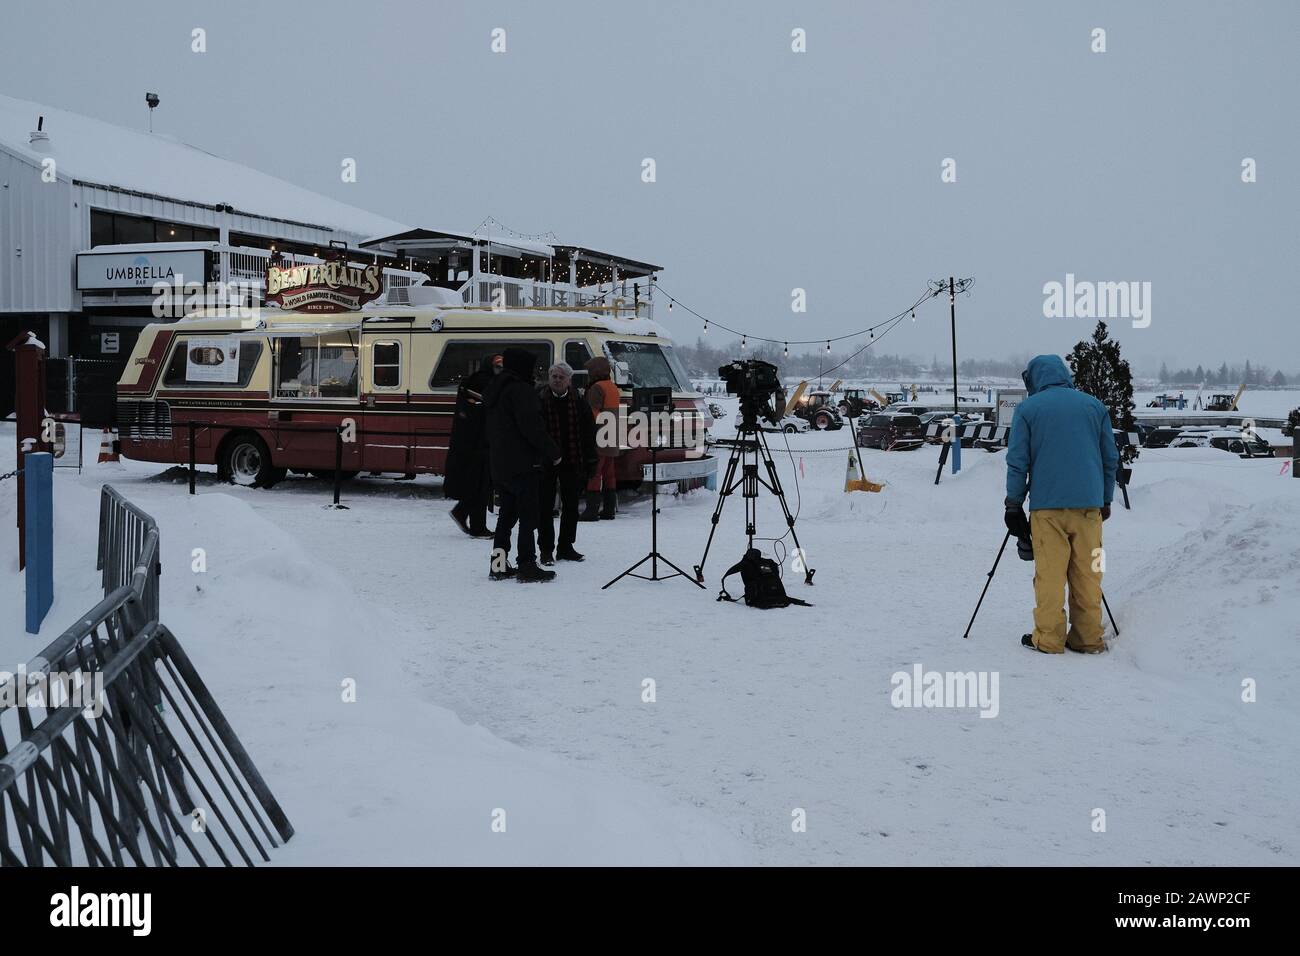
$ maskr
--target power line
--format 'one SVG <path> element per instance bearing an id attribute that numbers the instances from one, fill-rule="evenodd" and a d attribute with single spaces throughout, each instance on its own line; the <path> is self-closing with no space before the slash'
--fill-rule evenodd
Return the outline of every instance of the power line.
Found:
<path id="1" fill-rule="evenodd" d="M 875 339 L 874 330 L 885 327 L 890 327 L 881 336 L 892 330 L 905 317 L 909 315 L 915 320 L 915 309 L 925 302 L 947 291 L 946 285 L 944 289 L 928 288 L 915 302 L 889 318 L 862 329 L 839 335 L 806 340 L 785 340 L 750 334 L 714 321 L 701 314 L 680 300 L 672 296 L 659 284 L 659 291 L 669 299 L 669 311 L 677 304 L 704 323 L 704 332 L 708 331 L 710 325 L 741 337 L 744 343 L 750 340 L 772 344 L 782 344 L 787 350 L 790 345 L 813 345 L 826 343 L 828 352 L 831 343 L 868 335 Z"/>

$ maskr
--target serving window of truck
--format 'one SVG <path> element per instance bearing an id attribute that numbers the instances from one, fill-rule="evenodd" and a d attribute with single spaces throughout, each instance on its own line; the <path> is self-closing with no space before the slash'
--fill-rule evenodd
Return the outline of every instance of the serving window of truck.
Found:
<path id="1" fill-rule="evenodd" d="M 296 336 L 275 338 L 276 376 L 275 395 L 277 399 L 308 399 L 357 400 L 359 393 L 359 356 L 357 344 L 350 342 L 331 341 L 323 336 Z"/>

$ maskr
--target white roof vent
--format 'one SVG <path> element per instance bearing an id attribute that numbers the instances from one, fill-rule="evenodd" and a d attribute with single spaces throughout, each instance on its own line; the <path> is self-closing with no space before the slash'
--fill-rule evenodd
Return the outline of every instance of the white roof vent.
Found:
<path id="1" fill-rule="evenodd" d="M 461 294 L 456 290 L 427 285 L 394 287 L 387 292 L 387 305 L 407 305 L 411 306 L 449 308 L 460 307 L 465 304 Z"/>
<path id="2" fill-rule="evenodd" d="M 48 134 L 43 131 L 43 116 L 39 116 L 36 130 L 30 131 L 29 138 L 29 143 L 34 146 L 41 144 L 48 144 L 49 140 Z"/>

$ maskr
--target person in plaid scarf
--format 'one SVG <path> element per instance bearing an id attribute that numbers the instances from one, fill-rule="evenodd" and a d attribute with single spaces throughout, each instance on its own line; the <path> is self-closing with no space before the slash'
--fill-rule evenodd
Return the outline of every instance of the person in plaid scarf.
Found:
<path id="1" fill-rule="evenodd" d="M 542 466 L 540 499 L 542 511 L 538 532 L 540 560 L 543 565 L 552 565 L 555 560 L 582 561 L 585 556 L 575 550 L 580 495 L 591 475 L 595 474 L 597 459 L 595 422 L 585 402 L 577 394 L 572 384 L 573 368 L 562 361 L 550 367 L 547 383 L 539 389 L 543 418 L 548 433 L 561 452 L 560 463 Z M 558 491 L 561 504 L 558 549 L 556 547 L 553 506 Z"/>

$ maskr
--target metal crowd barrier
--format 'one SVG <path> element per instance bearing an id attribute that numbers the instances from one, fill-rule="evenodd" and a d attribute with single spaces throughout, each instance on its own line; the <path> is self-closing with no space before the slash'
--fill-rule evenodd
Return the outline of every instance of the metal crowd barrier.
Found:
<path id="1" fill-rule="evenodd" d="M 5 675 L 0 685 L 0 866 L 252 865 L 294 834 L 290 823 L 174 634 L 158 619 L 159 535 L 155 521 L 106 484 L 102 490 L 98 550 L 105 597 L 15 675 Z"/>

